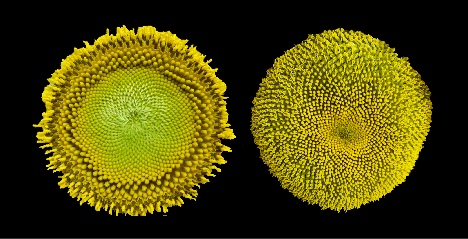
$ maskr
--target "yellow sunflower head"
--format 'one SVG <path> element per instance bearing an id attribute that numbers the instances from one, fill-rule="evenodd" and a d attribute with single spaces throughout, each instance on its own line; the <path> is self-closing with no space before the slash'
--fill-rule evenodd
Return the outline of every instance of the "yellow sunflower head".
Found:
<path id="1" fill-rule="evenodd" d="M 61 68 L 53 73 L 42 95 L 46 108 L 41 122 L 33 127 L 41 127 L 43 131 L 37 133 L 38 143 L 47 143 L 39 148 L 51 147 L 46 153 L 53 153 L 48 168 L 64 173 L 59 184 L 61 188 L 69 187 L 69 193 L 73 198 L 77 197 L 81 204 L 86 202 L 97 210 L 101 209 L 132 215 L 145 215 L 153 210 L 167 212 L 168 207 L 184 204 L 181 197 L 196 199 L 197 191 L 193 188 L 209 181 L 205 176 L 214 176 L 211 169 L 221 170 L 212 163 L 222 164 L 227 163 L 220 154 L 231 149 L 221 144 L 220 139 L 232 139 L 236 137 L 229 127 L 224 94 L 227 85 L 214 75 L 217 69 L 212 69 L 196 49 L 185 45 L 188 40 L 182 40 L 169 32 L 157 32 L 153 26 L 141 27 L 136 34 L 124 26 L 117 29 L 117 36 L 107 34 L 98 38 L 93 45 L 86 44 L 85 48 L 77 49 L 61 63 Z"/>
<path id="2" fill-rule="evenodd" d="M 418 73 L 410 65 L 407 58 L 401 58 L 384 42 L 359 32 L 338 29 L 313 35 L 275 60 L 274 66 L 267 71 L 267 77 L 263 79 L 253 103 L 251 130 L 263 160 L 269 167 L 272 174 L 279 179 L 283 188 L 304 201 L 337 211 L 358 208 L 362 205 L 379 199 L 405 180 L 414 166 L 430 128 L 432 104 L 430 100 L 430 92 Z"/>

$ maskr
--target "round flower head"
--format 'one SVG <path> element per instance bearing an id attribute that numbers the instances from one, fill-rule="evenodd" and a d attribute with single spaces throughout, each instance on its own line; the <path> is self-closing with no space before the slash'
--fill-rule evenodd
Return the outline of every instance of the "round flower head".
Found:
<path id="1" fill-rule="evenodd" d="M 152 27 L 141 27 L 136 34 L 124 26 L 117 29 L 117 36 L 107 34 L 98 38 L 93 45 L 86 44 L 85 48 L 77 49 L 61 63 L 61 67 L 48 79 L 50 83 L 43 92 L 42 99 L 46 106 L 43 118 L 36 127 L 42 127 L 43 131 L 37 133 L 38 143 L 47 143 L 40 148 L 51 147 L 46 153 L 51 153 L 49 168 L 64 173 L 59 184 L 61 188 L 69 187 L 69 193 L 73 198 L 77 197 L 81 204 L 86 202 L 98 211 L 103 207 L 106 211 L 134 215 L 146 215 L 147 211 L 167 212 L 168 207 L 184 204 L 181 197 L 193 199 L 198 195 L 194 187 L 209 181 L 204 176 L 214 176 L 211 169 L 221 170 L 212 163 L 222 164 L 226 162 L 220 154 L 224 151 L 230 151 L 229 147 L 222 145 L 219 139 L 231 139 L 235 137 L 227 122 L 226 103 L 223 96 L 227 86 L 215 75 L 216 69 L 212 69 L 196 49 L 185 45 L 188 40 L 182 40 L 169 32 L 158 32 Z"/>
<path id="2" fill-rule="evenodd" d="M 430 128 L 432 105 L 430 99 L 430 92 L 418 73 L 411 68 L 406 58 L 401 58 L 384 42 L 362 33 L 338 29 L 313 35 L 278 58 L 263 80 L 253 102 L 251 130 L 264 162 L 269 166 L 271 172 L 281 183 L 282 187 L 304 201 L 337 211 L 358 208 L 362 205 L 379 199 L 405 180 L 414 166 Z"/>

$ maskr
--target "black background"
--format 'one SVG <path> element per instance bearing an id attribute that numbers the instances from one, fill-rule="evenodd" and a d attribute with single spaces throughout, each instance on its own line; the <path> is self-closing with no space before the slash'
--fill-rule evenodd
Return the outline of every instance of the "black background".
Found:
<path id="1" fill-rule="evenodd" d="M 17 153 L 29 155 L 21 166 L 25 176 L 18 180 L 22 185 L 16 185 L 5 192 L 16 192 L 16 199 L 3 198 L 10 203 L 3 205 L 8 219 L 0 235 L 7 237 L 454 237 L 467 236 L 466 230 L 462 230 L 462 224 L 466 224 L 466 204 L 464 179 L 447 144 L 446 130 L 442 126 L 447 108 L 441 104 L 444 87 L 440 86 L 442 79 L 432 72 L 437 71 L 434 56 L 438 51 L 432 45 L 436 36 L 443 31 L 435 27 L 444 17 L 430 12 L 423 13 L 401 6 L 389 6 L 388 13 L 377 9 L 366 14 L 354 13 L 346 6 L 339 6 L 340 13 L 321 8 L 296 5 L 289 7 L 266 5 L 241 7 L 235 4 L 199 5 L 196 11 L 188 11 L 193 7 L 173 2 L 173 7 L 164 7 L 154 4 L 136 9 L 129 3 L 96 10 L 92 2 L 79 11 L 57 6 L 58 10 L 49 9 L 43 13 L 25 16 L 31 21 L 26 32 L 16 31 L 25 35 L 26 51 L 33 51 L 37 58 L 24 59 L 26 63 L 33 63 L 33 72 L 17 72 L 27 75 L 28 86 L 20 85 L 29 103 L 22 128 L 26 128 L 22 138 L 24 148 Z M 40 120 L 45 108 L 41 95 L 49 77 L 60 65 L 61 61 L 73 52 L 73 48 L 85 47 L 84 40 L 91 44 L 108 29 L 114 36 L 117 28 L 123 25 L 137 32 L 138 27 L 150 25 L 161 31 L 170 31 L 182 39 L 188 39 L 188 45 L 194 45 L 207 59 L 213 59 L 209 66 L 218 69 L 217 76 L 227 84 L 227 108 L 236 139 L 222 141 L 233 150 L 222 154 L 228 164 L 218 166 L 222 171 L 201 187 L 196 201 L 185 199 L 182 207 L 171 207 L 165 217 L 162 213 L 149 214 L 145 217 L 112 216 L 102 209 L 98 212 L 85 203 L 81 207 L 77 200 L 70 197 L 66 189 L 59 189 L 57 177 L 62 174 L 46 170 L 47 156 L 36 142 L 36 133 L 41 128 L 33 128 Z M 408 57 L 412 67 L 419 72 L 432 93 L 433 111 L 431 129 L 414 168 L 404 183 L 379 200 L 346 212 L 323 210 L 317 205 L 309 205 L 282 188 L 259 157 L 259 151 L 254 143 L 250 128 L 251 106 L 260 82 L 277 57 L 307 38 L 308 34 L 316 34 L 337 28 L 363 32 L 388 43 L 400 57 Z"/>

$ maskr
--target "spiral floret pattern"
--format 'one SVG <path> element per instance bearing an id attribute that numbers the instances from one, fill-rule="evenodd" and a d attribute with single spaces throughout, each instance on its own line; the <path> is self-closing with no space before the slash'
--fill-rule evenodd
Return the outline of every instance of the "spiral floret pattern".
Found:
<path id="1" fill-rule="evenodd" d="M 359 32 L 338 29 L 313 35 L 275 60 L 274 66 L 267 71 L 267 77 L 263 79 L 253 103 L 251 130 L 263 161 L 285 189 L 289 190 L 293 195 L 310 204 L 317 204 L 323 209 L 342 210 L 346 211 L 379 199 L 390 192 L 398 185 L 405 181 L 414 166 L 430 128 L 432 104 L 430 100 L 430 92 L 418 73 L 409 64 L 406 58 L 401 58 L 384 42 Z"/>
<path id="2" fill-rule="evenodd" d="M 183 204 L 181 197 L 196 199 L 197 193 L 194 187 L 209 181 L 205 176 L 216 176 L 210 172 L 214 169 L 220 171 L 213 163 L 222 164 L 226 163 L 220 153 L 231 150 L 219 140 L 236 138 L 227 122 L 226 103 L 223 96 L 227 86 L 215 75 L 216 69 L 211 68 L 200 53 L 169 32 L 158 32 L 152 27 L 141 27 L 137 34 L 123 27 L 117 29 L 117 36 L 107 34 L 97 39 L 94 45 L 86 44 L 85 48 L 77 49 L 62 62 L 62 67 L 53 74 L 41 97 L 47 108 L 40 123 L 33 127 L 42 127 L 43 131 L 37 133 L 38 143 L 47 143 L 40 148 L 51 147 L 48 168 L 64 173 L 59 184 L 61 188 L 69 188 L 69 193 L 73 198 L 77 197 L 81 204 L 86 202 L 98 211 L 103 207 L 106 211 L 134 215 L 144 215 L 148 212 L 167 212 L 169 207 Z"/>

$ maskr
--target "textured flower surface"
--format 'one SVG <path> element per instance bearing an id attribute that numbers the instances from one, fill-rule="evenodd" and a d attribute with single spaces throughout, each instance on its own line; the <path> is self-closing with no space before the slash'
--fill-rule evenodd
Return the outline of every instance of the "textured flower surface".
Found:
<path id="1" fill-rule="evenodd" d="M 317 204 L 324 209 L 329 208 L 337 211 L 358 208 L 362 205 L 379 199 L 404 181 L 414 166 L 430 128 L 432 109 L 429 89 L 416 71 L 411 68 L 406 58 L 401 58 L 384 42 L 363 33 L 338 29 L 313 35 L 275 60 L 274 66 L 267 71 L 267 77 L 263 79 L 253 103 L 251 123 L 251 130 L 263 160 L 269 167 L 270 171 L 280 182 L 283 187 L 302 200 L 312 204 Z"/>
<path id="2" fill-rule="evenodd" d="M 224 94 L 226 87 L 225 83 L 215 76 L 216 69 L 212 69 L 196 49 L 185 45 L 188 40 L 182 40 L 169 32 L 157 32 L 154 27 L 141 27 L 136 34 L 124 26 L 117 29 L 117 36 L 107 34 L 98 38 L 93 45 L 86 44 L 85 48 L 77 49 L 61 63 L 61 68 L 53 73 L 42 95 L 46 108 L 41 122 L 33 127 L 42 127 L 43 131 L 37 133 L 38 143 L 47 143 L 40 148 L 51 147 L 48 168 L 64 173 L 59 184 L 61 188 L 69 187 L 69 194 L 82 204 L 86 202 L 97 210 L 101 209 L 137 216 L 160 211 L 167 212 L 168 207 L 184 204 L 181 197 L 196 199 L 197 193 L 194 187 L 209 181 L 205 176 L 216 176 L 211 173 L 213 169 L 220 171 L 213 163 L 222 164 L 227 163 L 220 154 L 231 149 L 222 144 L 220 139 L 232 139 L 236 137 L 229 127 Z"/>

